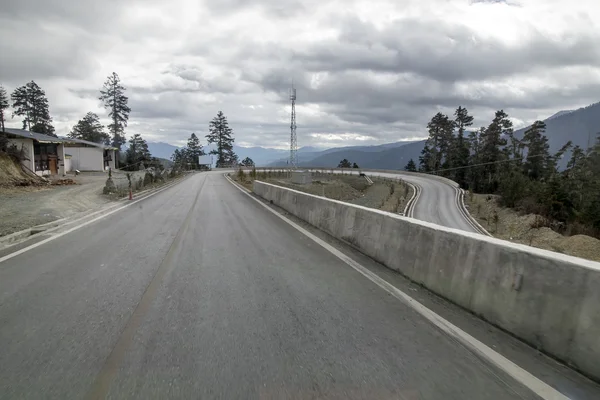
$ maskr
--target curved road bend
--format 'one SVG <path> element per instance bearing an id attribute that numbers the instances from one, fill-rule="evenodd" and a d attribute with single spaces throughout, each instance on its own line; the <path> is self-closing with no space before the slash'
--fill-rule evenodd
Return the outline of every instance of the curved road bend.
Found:
<path id="1" fill-rule="evenodd" d="M 536 397 L 497 368 L 485 363 L 456 341 L 442 333 L 413 310 L 384 291 L 227 182 L 220 171 L 193 175 L 182 183 L 105 218 L 0 263 L 0 398 L 86 399 L 247 398 L 267 399 L 294 398 L 507 399 Z"/>
<path id="2" fill-rule="evenodd" d="M 400 175 L 402 179 L 413 184 L 421 187 L 422 191 L 414 210 L 414 218 L 448 227 L 476 233 L 477 232 L 470 224 L 461 213 L 458 207 L 456 197 L 456 189 L 448 184 L 426 176 L 425 174 L 421 175 L 410 175 L 399 172 L 398 174 L 374 172 L 370 175 L 382 176 L 396 178 Z"/>
<path id="3" fill-rule="evenodd" d="M 455 188 L 446 183 L 433 179 L 425 174 L 418 175 L 408 174 L 403 174 L 402 171 L 394 172 L 376 172 L 367 170 L 366 173 L 370 176 L 377 176 L 396 179 L 400 178 L 415 185 L 420 186 L 422 190 L 414 210 L 414 218 L 425 221 L 452 228 L 471 232 L 478 233 L 461 213 L 458 207 L 456 197 L 457 193 Z M 354 171 L 345 170 L 344 173 L 353 173 Z"/>

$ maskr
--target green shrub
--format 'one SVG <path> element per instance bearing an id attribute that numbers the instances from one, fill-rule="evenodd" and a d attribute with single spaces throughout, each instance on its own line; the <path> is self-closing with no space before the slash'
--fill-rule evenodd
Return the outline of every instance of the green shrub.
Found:
<path id="1" fill-rule="evenodd" d="M 144 177 L 143 180 L 143 185 L 146 186 L 151 184 L 154 182 L 154 178 L 152 174 L 148 172 L 147 172 Z"/>

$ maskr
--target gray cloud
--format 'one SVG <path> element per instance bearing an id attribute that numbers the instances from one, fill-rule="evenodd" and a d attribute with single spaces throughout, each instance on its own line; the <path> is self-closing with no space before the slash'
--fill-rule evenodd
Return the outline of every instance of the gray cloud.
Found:
<path id="1" fill-rule="evenodd" d="M 345 144 L 386 142 L 425 135 L 426 121 L 438 111 L 450 112 L 459 105 L 466 106 L 476 117 L 476 125 L 487 124 L 496 109 L 503 108 L 518 120 L 526 121 L 597 101 L 600 87 L 600 53 L 597 21 L 600 14 L 598 7 L 585 15 L 575 12 L 563 17 L 569 28 L 558 26 L 537 0 L 510 7 L 505 4 L 482 4 L 490 1 L 451 3 L 441 0 L 407 1 L 401 6 L 387 0 L 338 2 L 255 0 L 193 1 L 109 1 L 26 0 L 3 5 L 0 21 L 0 36 L 12 39 L 0 41 L 0 78 L 9 91 L 34 78 L 46 91 L 59 133 L 64 133 L 90 109 L 107 118 L 96 97 L 108 73 L 117 71 L 126 87 L 132 110 L 128 133 L 141 133 L 151 139 L 180 143 L 193 131 L 204 137 L 211 118 L 221 109 L 228 117 L 239 142 L 250 145 L 285 147 L 289 139 L 289 106 L 288 91 L 293 79 L 298 92 L 298 121 L 301 146 L 341 141 Z M 508 8 L 521 19 L 510 20 L 499 11 Z M 555 7 L 554 13 L 570 11 Z M 487 26 L 478 20 L 487 17 Z"/>
<path id="2" fill-rule="evenodd" d="M 338 38 L 318 43 L 302 50 L 295 55 L 295 59 L 313 71 L 333 70 L 342 71 L 351 69 L 398 73 L 409 72 L 437 80 L 449 82 L 509 76 L 513 74 L 534 71 L 539 68 L 584 65 L 597 66 L 600 62 L 600 50 L 597 45 L 600 35 L 578 36 L 565 35 L 555 40 L 536 32 L 533 37 L 516 46 L 509 46 L 494 38 L 487 38 L 475 30 L 459 24 L 440 20 L 408 18 L 399 20 L 385 30 L 378 30 L 371 24 L 352 18 L 343 23 L 341 32 Z"/>
<path id="3" fill-rule="evenodd" d="M 26 82 L 32 79 L 49 79 L 58 77 L 69 76 L 83 78 L 87 70 L 92 70 L 99 67 L 94 57 L 95 48 L 92 38 L 87 32 L 75 31 L 35 24 L 28 25 L 15 21 L 1 18 L 0 21 L 1 29 L 11 33 L 12 40 L 1 40 L 0 45 L 2 80 L 12 82 Z"/>
<path id="4" fill-rule="evenodd" d="M 273 17 L 282 18 L 293 18 L 299 15 L 304 15 L 309 12 L 310 8 L 318 2 L 311 0 L 234 0 L 221 0 L 219 1 L 209 2 L 208 6 L 212 13 L 219 15 L 224 14 L 238 13 L 245 12 L 249 10 L 259 10 Z"/>

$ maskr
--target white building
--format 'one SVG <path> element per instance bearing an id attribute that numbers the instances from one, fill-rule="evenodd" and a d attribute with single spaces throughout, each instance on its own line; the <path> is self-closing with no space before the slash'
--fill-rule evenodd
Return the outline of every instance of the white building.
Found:
<path id="1" fill-rule="evenodd" d="M 15 146 L 17 150 L 22 151 L 23 157 L 22 165 L 27 169 L 41 176 L 48 175 L 64 175 L 66 171 L 64 164 L 65 159 L 64 148 L 65 140 L 57 137 L 19 129 L 5 128 L 5 134 L 8 139 L 9 146 Z"/>
<path id="2" fill-rule="evenodd" d="M 118 153 L 118 149 L 114 147 L 79 139 L 65 138 L 61 138 L 65 143 L 65 154 L 68 160 L 66 163 L 66 171 L 72 171 L 76 170 L 83 171 L 106 171 L 110 168 L 115 170 Z"/>
<path id="3" fill-rule="evenodd" d="M 88 141 L 63 137 L 57 137 L 19 129 L 5 128 L 5 134 L 8 138 L 9 146 L 15 146 L 17 150 L 22 151 L 23 157 L 22 165 L 27 169 L 41 176 L 52 175 L 64 176 L 67 172 L 75 170 L 84 171 L 106 171 L 110 168 L 115 170 L 118 152 L 116 148 Z"/>

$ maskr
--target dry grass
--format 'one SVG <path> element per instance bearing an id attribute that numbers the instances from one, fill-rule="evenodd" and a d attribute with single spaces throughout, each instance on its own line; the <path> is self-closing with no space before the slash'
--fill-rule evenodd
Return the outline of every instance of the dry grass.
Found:
<path id="1" fill-rule="evenodd" d="M 401 182 L 377 178 L 373 178 L 373 185 L 369 185 L 365 178 L 355 175 L 332 174 L 324 171 L 313 173 L 313 182 L 309 185 L 299 185 L 291 183 L 288 172 L 261 172 L 257 173 L 257 179 L 277 185 L 328 198 L 395 213 L 403 212 L 406 203 L 412 194 L 410 187 Z M 242 177 L 238 174 L 231 174 L 232 178 L 241 183 L 250 190 L 252 190 L 252 179 L 248 176 Z"/>
<path id="2" fill-rule="evenodd" d="M 251 191 L 253 190 L 253 181 L 252 177 L 248 174 L 241 176 L 239 174 L 235 173 L 230 173 L 229 176 L 231 179 L 245 187 L 247 189 Z"/>
<path id="3" fill-rule="evenodd" d="M 43 180 L 39 178 L 26 174 L 22 169 L 18 163 L 9 156 L 3 153 L 0 153 L 0 187 L 8 188 L 15 187 L 23 187 L 42 184 Z"/>
<path id="4" fill-rule="evenodd" d="M 474 194 L 470 193 L 465 196 L 465 202 L 472 216 L 495 237 L 506 240 L 548 250 L 596 261 L 600 261 L 600 240 L 589 236 L 582 235 L 564 236 L 541 224 L 541 217 L 534 214 L 521 215 L 513 209 L 498 206 L 497 196 Z"/>

